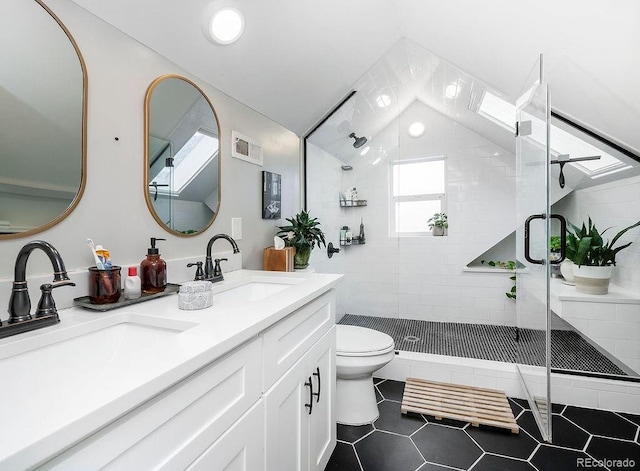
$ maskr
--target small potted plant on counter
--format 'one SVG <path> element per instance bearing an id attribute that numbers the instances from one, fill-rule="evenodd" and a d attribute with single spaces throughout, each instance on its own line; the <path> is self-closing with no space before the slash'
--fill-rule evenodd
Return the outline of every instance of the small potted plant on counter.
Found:
<path id="1" fill-rule="evenodd" d="M 443 212 L 439 213 L 435 213 L 427 222 L 429 227 L 432 231 L 432 236 L 443 236 L 445 233 L 445 231 L 448 227 L 448 221 L 447 214 Z"/>
<path id="2" fill-rule="evenodd" d="M 615 247 L 616 242 L 628 231 L 640 225 L 640 221 L 623 229 L 616 234 L 611 241 L 605 241 L 602 236 L 610 227 L 600 233 L 589 217 L 588 225 L 582 224 L 581 229 L 568 222 L 570 230 L 567 235 L 567 257 L 574 262 L 573 273 L 576 290 L 583 293 L 592 294 L 607 294 L 613 267 L 616 263 L 616 255 L 622 250 L 630 246 L 631 242 Z"/>
<path id="3" fill-rule="evenodd" d="M 324 232 L 318 227 L 320 224 L 316 218 L 311 218 L 308 211 L 302 210 L 293 218 L 285 218 L 291 225 L 283 226 L 279 226 L 278 236 L 282 237 L 287 245 L 295 248 L 294 265 L 294 269 L 304 269 L 308 267 L 308 263 L 311 252 L 316 245 L 321 246 L 326 246 Z"/>

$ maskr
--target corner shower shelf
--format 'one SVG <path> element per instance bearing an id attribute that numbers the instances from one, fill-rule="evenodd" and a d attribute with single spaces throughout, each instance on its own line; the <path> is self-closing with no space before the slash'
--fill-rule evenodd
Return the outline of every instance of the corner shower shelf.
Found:
<path id="1" fill-rule="evenodd" d="M 367 200 L 340 200 L 340 207 L 350 207 L 367 206 Z"/>

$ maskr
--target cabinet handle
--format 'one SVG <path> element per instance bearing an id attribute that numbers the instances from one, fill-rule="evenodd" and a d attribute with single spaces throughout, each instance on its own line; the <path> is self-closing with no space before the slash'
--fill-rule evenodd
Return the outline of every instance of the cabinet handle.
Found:
<path id="1" fill-rule="evenodd" d="M 316 402 L 319 402 L 320 398 L 321 390 L 321 381 L 320 370 L 318 366 L 316 369 L 316 372 L 313 373 L 313 376 L 316 376 L 318 381 L 318 385 L 317 392 L 312 394 L 316 396 Z"/>
<path id="2" fill-rule="evenodd" d="M 308 409 L 308 414 L 310 415 L 312 414 L 313 402 L 313 395 L 314 395 L 313 391 L 313 387 L 311 379 L 311 375 L 310 377 L 309 375 L 308 382 L 305 382 L 305 386 L 309 387 L 310 392 L 309 399 L 309 403 L 304 404 Z"/>

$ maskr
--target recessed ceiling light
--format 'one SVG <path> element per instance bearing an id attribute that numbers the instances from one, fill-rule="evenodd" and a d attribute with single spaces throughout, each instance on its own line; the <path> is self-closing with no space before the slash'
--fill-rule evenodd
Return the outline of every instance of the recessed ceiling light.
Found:
<path id="1" fill-rule="evenodd" d="M 362 156 L 366 155 L 369 151 L 370 150 L 370 146 L 368 146 L 364 148 L 360 153 L 361 157 Z"/>
<path id="2" fill-rule="evenodd" d="M 389 106 L 391 103 L 391 99 L 389 96 L 385 94 L 381 94 L 376 98 L 376 102 L 377 106 L 381 108 L 385 108 Z"/>
<path id="3" fill-rule="evenodd" d="M 421 122 L 414 122 L 409 126 L 408 131 L 408 132 L 410 136 L 415 138 L 419 137 L 423 135 L 425 131 L 425 127 L 423 123 Z"/>
<path id="4" fill-rule="evenodd" d="M 445 96 L 448 98 L 454 98 L 458 95 L 459 91 L 457 83 L 450 83 L 445 89 Z"/>
<path id="5" fill-rule="evenodd" d="M 245 24 L 243 16 L 237 9 L 226 7 L 216 11 L 211 17 L 208 30 L 210 37 L 214 41 L 219 44 L 226 45 L 230 44 L 238 40 L 243 33 Z"/>

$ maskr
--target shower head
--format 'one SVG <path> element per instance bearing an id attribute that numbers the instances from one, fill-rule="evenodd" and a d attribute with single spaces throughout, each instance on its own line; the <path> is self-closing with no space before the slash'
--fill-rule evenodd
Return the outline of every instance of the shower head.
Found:
<path id="1" fill-rule="evenodd" d="M 364 137 L 357 137 L 353 131 L 349 136 L 350 137 L 355 139 L 355 143 L 354 141 L 353 146 L 355 148 L 359 148 L 364 145 L 367 141 L 367 138 L 363 136 Z"/>

